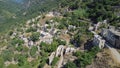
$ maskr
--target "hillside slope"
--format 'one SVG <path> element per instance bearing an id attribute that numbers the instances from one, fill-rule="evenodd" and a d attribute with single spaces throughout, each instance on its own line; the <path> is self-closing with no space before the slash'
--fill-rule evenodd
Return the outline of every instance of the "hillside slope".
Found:
<path id="1" fill-rule="evenodd" d="M 1 32 L 9 29 L 12 25 L 16 25 L 16 22 L 20 24 L 20 23 L 24 22 L 24 21 L 34 17 L 38 15 L 42 12 L 45 12 L 51 10 L 53 8 L 57 7 L 57 3 L 59 3 L 55 0 L 43 0 L 45 1 L 41 0 L 33 0 L 35 1 L 31 0 L 18 0 L 20 1 L 16 0 L 1 0 L 0 3 L 0 29 L 1 27 L 0 32 Z"/>

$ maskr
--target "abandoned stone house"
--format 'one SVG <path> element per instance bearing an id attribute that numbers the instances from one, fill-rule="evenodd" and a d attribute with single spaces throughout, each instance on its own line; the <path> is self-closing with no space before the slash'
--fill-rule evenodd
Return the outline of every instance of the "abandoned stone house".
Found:
<path id="1" fill-rule="evenodd" d="M 101 50 L 104 46 L 105 42 L 105 41 L 106 40 L 102 39 L 102 37 L 98 35 L 94 35 L 93 44 L 94 45 L 98 46 Z"/>
<path id="2" fill-rule="evenodd" d="M 63 57 L 64 47 L 63 45 L 59 45 L 59 46 L 55 52 L 52 52 L 50 56 L 49 57 L 49 66 L 51 64 L 55 56 L 56 57 Z M 62 63 L 59 64 L 61 65 Z M 60 61 L 62 62 L 64 61 Z"/>
<path id="3" fill-rule="evenodd" d="M 39 34 L 41 34 L 39 38 L 41 42 L 43 42 L 51 44 L 51 43 L 53 40 L 53 36 L 47 32 L 41 31 L 41 33 Z"/>
<path id="4" fill-rule="evenodd" d="M 54 16 L 53 12 L 49 12 L 49 13 L 45 15 L 48 17 L 53 17 Z"/>
<path id="5" fill-rule="evenodd" d="M 111 29 L 102 29 L 101 34 L 113 47 L 120 48 L 120 31 L 113 28 L 109 28 Z"/>
<path id="6" fill-rule="evenodd" d="M 62 60 L 64 60 L 64 56 L 65 54 L 69 54 L 77 51 L 76 50 L 76 49 L 72 47 L 67 47 L 63 45 L 59 45 L 55 52 L 52 52 L 49 57 L 48 60 L 49 58 L 49 64 L 50 66 L 52 62 L 55 57 L 59 57 L 60 58 L 58 63 L 58 67 L 56 68 L 61 68 L 61 66 L 62 66 L 64 61 Z"/>
<path id="7" fill-rule="evenodd" d="M 61 12 L 53 11 L 53 15 L 56 16 L 60 16 L 62 14 L 60 13 Z"/>

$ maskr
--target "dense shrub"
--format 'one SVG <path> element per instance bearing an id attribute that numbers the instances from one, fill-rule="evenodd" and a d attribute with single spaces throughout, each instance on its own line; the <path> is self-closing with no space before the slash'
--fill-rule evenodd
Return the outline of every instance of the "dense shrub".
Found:
<path id="1" fill-rule="evenodd" d="M 30 55 L 34 57 L 36 53 L 37 50 L 38 52 L 38 48 L 36 46 L 32 46 L 30 50 Z"/>
<path id="2" fill-rule="evenodd" d="M 35 41 L 39 40 L 40 34 L 41 33 L 35 32 L 33 33 L 32 34 L 30 37 L 31 40 L 35 42 Z"/>
<path id="3" fill-rule="evenodd" d="M 21 45 L 25 42 L 24 41 L 18 38 L 14 38 L 13 40 L 12 38 L 11 44 L 14 45 L 19 44 L 17 45 Z"/>
<path id="4" fill-rule="evenodd" d="M 35 28 L 31 27 L 27 29 L 26 32 L 36 32 L 37 30 L 37 28 Z"/>
<path id="5" fill-rule="evenodd" d="M 77 68 L 76 64 L 72 62 L 68 61 L 70 62 L 66 62 L 68 63 L 63 67 L 66 68 Z"/>
<path id="6" fill-rule="evenodd" d="M 5 62 L 6 61 L 12 61 L 13 53 L 13 52 L 9 50 L 4 50 L 6 51 L 3 51 L 1 55 Z"/>
<path id="7" fill-rule="evenodd" d="M 56 62 L 57 63 L 59 59 L 59 57 L 55 57 L 52 62 L 51 65 L 54 66 L 55 66 Z"/>
<path id="8" fill-rule="evenodd" d="M 88 51 L 83 52 L 83 53 L 78 51 L 75 53 L 73 54 L 77 57 L 79 58 L 76 60 L 75 61 L 76 65 L 81 68 L 85 68 L 87 65 L 91 64 L 96 55 L 100 50 L 98 47 L 94 46 L 93 48 Z"/>

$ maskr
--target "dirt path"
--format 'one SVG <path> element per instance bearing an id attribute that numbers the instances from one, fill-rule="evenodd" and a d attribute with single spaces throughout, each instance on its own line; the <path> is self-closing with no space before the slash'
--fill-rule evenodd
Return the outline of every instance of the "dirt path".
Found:
<path id="1" fill-rule="evenodd" d="M 107 46 L 111 52 L 112 57 L 116 62 L 120 64 L 120 56 L 119 52 L 115 49 L 109 46 Z"/>

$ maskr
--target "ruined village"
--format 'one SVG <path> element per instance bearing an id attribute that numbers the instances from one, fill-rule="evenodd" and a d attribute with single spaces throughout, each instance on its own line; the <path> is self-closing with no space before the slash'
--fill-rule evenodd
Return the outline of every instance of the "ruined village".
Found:
<path id="1" fill-rule="evenodd" d="M 80 28 L 72 25 L 71 25 L 66 29 L 65 30 L 61 30 L 55 27 L 60 24 L 58 22 L 54 20 L 55 17 L 60 18 L 62 18 L 63 17 L 59 15 L 61 14 L 59 13 L 50 12 L 45 15 L 44 14 L 44 19 L 43 16 L 38 16 L 35 18 L 31 19 L 26 22 L 26 25 L 20 27 L 19 31 L 16 29 L 15 28 L 10 37 L 10 39 L 14 39 L 17 38 L 22 41 L 24 42 L 23 45 L 23 46 L 28 48 L 31 49 L 33 48 L 33 46 L 37 47 L 37 51 L 32 54 L 37 56 L 38 53 L 38 56 L 41 51 L 41 43 L 50 44 L 52 44 L 55 39 L 61 39 L 59 40 L 63 42 L 60 42 L 60 44 L 56 49 L 56 50 L 48 54 L 50 55 L 47 57 L 48 61 L 44 67 L 45 68 L 51 68 L 52 62 L 55 60 L 53 59 L 57 57 L 59 58 L 57 62 L 56 62 L 54 67 L 56 68 L 60 68 L 64 66 L 68 61 L 73 61 L 77 59 L 77 57 L 73 55 L 74 53 L 78 51 L 82 51 L 83 52 L 87 50 L 83 47 L 76 47 L 71 44 L 70 45 L 70 40 L 72 37 L 69 33 L 71 29 L 73 29 Z M 107 20 L 102 21 L 104 22 L 99 22 L 98 24 L 94 24 L 94 25 L 90 23 L 88 30 L 90 32 L 93 34 L 91 41 L 92 39 L 92 41 L 88 43 L 92 43 L 90 44 L 91 45 L 87 44 L 89 48 L 90 47 L 96 46 L 101 50 L 105 48 L 108 48 L 110 50 L 112 58 L 116 63 L 120 63 L 120 55 L 118 51 L 117 52 L 117 48 L 120 48 L 120 34 L 119 29 L 115 29 L 114 27 L 107 25 Z M 8 61 L 4 63 L 7 65 L 11 64 L 9 63 L 17 64 L 17 63 L 14 58 L 11 63 Z M 34 58 L 36 57 L 28 57 L 27 61 L 31 62 L 36 59 Z M 101 24 L 102 25 L 105 25 L 107 28 L 100 29 Z M 15 47 L 19 47 L 20 44 L 16 42 Z M 15 51 L 14 53 L 18 54 L 23 52 L 21 52 Z M 37 35 L 36 37 L 31 34 L 35 34 Z M 29 53 L 28 53 L 29 55 L 31 54 Z M 89 65 L 88 68 L 90 68 Z M 6 48 L 8 47 L 3 47 Z M 62 38 L 61 36 L 62 34 Z M 50 46 L 49 44 L 48 46 Z M 69 37 L 66 37 L 67 36 Z"/>
<path id="2" fill-rule="evenodd" d="M 17 21 L 9 29 L 6 33 L 0 34 L 0 64 L 0 68 L 120 68 L 120 15 L 119 0 L 113 1 L 106 0 L 102 1 L 96 0 L 86 1 L 88 0 L 83 0 L 79 1 L 79 0 L 74 1 L 64 0 L 59 1 L 55 0 L 45 1 L 41 1 L 41 5 L 39 5 L 35 6 L 39 3 L 39 0 L 37 1 L 33 1 L 29 0 L 29 1 L 25 3 L 27 7 L 22 8 L 26 11 L 21 12 L 20 19 L 15 15 L 13 14 L 12 18 Z M 52 10 L 46 11 L 48 10 L 46 6 L 42 6 L 46 3 L 44 2 L 50 3 L 49 7 L 53 7 L 54 5 L 54 8 L 48 8 Z M 40 6 L 41 6 L 43 7 L 38 9 L 36 9 Z M 32 2 L 34 4 L 36 5 L 31 6 Z M 23 23 L 18 23 L 19 21 Z M 8 12 L 5 13 L 9 14 Z M 13 22 L 15 21 L 10 20 Z M 22 5 L 24 5 L 23 2 Z"/>

